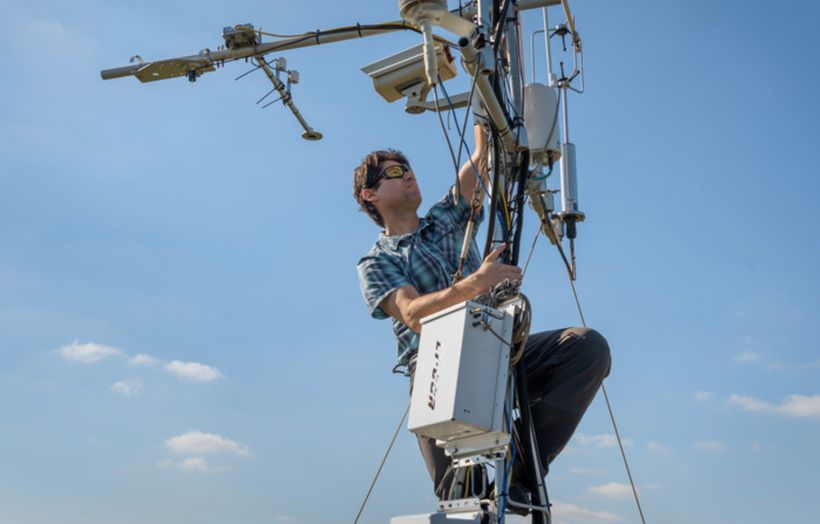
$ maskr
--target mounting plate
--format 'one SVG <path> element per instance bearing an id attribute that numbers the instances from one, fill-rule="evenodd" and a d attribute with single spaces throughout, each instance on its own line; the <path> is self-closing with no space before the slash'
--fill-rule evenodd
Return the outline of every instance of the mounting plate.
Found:
<path id="1" fill-rule="evenodd" d="M 215 71 L 215 67 L 212 65 L 211 61 L 204 58 L 190 59 L 180 59 L 178 58 L 148 63 L 133 74 L 142 82 L 149 82 L 184 76 L 188 75 L 190 71 L 196 71 L 196 75 L 199 76 L 204 73 Z"/>

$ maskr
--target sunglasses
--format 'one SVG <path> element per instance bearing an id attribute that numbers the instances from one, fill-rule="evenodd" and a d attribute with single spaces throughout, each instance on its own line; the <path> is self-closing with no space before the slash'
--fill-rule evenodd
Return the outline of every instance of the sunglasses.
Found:
<path id="1" fill-rule="evenodd" d="M 412 171 L 409 165 L 401 163 L 392 165 L 386 168 L 379 174 L 379 178 L 390 179 L 402 178 L 406 173 Z"/>

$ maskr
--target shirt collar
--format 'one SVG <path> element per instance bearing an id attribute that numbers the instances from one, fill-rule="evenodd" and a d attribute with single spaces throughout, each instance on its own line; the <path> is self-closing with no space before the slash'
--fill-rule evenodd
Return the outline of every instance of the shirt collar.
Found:
<path id="1" fill-rule="evenodd" d="M 391 249 L 397 249 L 410 243 L 414 237 L 432 224 L 431 220 L 426 216 L 420 218 L 418 228 L 413 232 L 397 235 L 387 236 L 384 231 L 381 231 L 379 235 L 378 244 L 384 248 Z"/>

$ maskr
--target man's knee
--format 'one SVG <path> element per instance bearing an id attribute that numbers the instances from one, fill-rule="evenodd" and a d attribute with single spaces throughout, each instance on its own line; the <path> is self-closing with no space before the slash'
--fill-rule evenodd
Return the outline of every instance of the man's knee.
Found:
<path id="1" fill-rule="evenodd" d="M 590 367 L 595 369 L 602 379 L 608 375 L 611 367 L 611 358 L 610 349 L 607 340 L 596 330 L 589 328 L 572 328 L 573 333 L 580 338 L 576 351 L 581 353 L 581 357 L 587 362 Z"/>

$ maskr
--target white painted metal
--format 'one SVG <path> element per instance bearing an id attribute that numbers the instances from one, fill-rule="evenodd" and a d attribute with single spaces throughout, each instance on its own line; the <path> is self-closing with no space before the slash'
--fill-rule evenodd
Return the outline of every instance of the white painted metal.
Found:
<path id="1" fill-rule="evenodd" d="M 446 524 L 450 523 L 465 524 L 471 523 L 480 524 L 482 521 L 483 512 L 474 512 L 470 513 L 453 514 L 441 513 L 425 514 L 394 517 L 390 519 L 390 524 Z"/>
<path id="2" fill-rule="evenodd" d="M 504 396 L 507 381 L 509 354 L 509 342 L 513 325 L 512 314 L 469 301 L 446 309 L 422 320 L 422 330 L 416 366 L 408 425 L 409 430 L 419 435 L 439 439 L 444 443 L 487 434 L 487 445 L 492 449 L 500 438 L 496 433 L 503 434 L 502 428 Z M 481 447 L 481 442 L 472 441 L 470 446 Z"/>
<path id="3" fill-rule="evenodd" d="M 394 517 L 390 520 L 390 524 L 447 524 L 452 523 L 457 524 L 480 523 L 482 515 L 479 511 L 474 513 L 451 514 L 443 513 L 436 513 Z M 522 516 L 508 513 L 504 519 L 505 524 L 528 524 L 532 522 L 531 516 Z M 491 514 L 491 523 L 495 524 L 497 521 L 495 514 Z"/>
<path id="4" fill-rule="evenodd" d="M 524 105 L 524 120 L 529 141 L 531 162 L 542 160 L 546 164 L 546 153 L 551 152 L 553 160 L 557 160 L 561 155 L 559 136 L 559 128 L 557 120 L 558 104 L 558 96 L 554 90 L 541 83 L 533 83 L 525 86 Z"/>
<path id="5" fill-rule="evenodd" d="M 389 102 L 392 102 L 406 96 L 405 92 L 410 88 L 418 86 L 416 96 L 423 101 L 429 89 L 424 85 L 427 81 L 424 58 L 424 45 L 420 44 L 367 65 L 361 70 L 370 76 L 377 92 Z M 455 62 L 448 49 L 440 44 L 435 44 L 437 56 L 437 74 L 444 81 L 454 78 L 457 73 Z"/>

